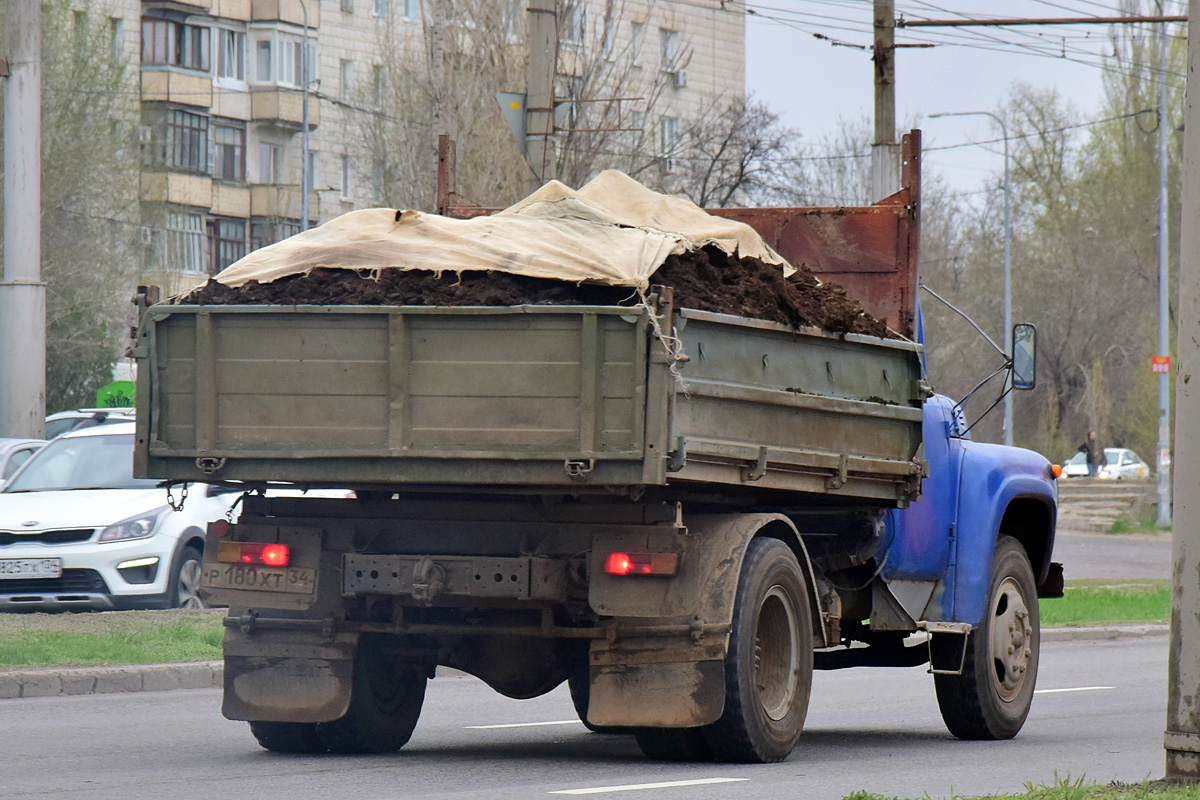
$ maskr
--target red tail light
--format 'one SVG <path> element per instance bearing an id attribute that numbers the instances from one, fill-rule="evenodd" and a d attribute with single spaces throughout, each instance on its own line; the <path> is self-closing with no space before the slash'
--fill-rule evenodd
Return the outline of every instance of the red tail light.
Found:
<path id="1" fill-rule="evenodd" d="M 607 558 L 605 564 L 605 572 L 612 575 L 622 576 L 631 575 L 673 575 L 677 571 L 678 557 L 676 553 L 635 553 L 613 552 Z"/>
<path id="2" fill-rule="evenodd" d="M 281 567 L 287 565 L 290 560 L 290 548 L 286 545 L 278 544 L 252 543 L 223 541 L 219 543 L 218 556 L 218 562 L 252 564 Z"/>

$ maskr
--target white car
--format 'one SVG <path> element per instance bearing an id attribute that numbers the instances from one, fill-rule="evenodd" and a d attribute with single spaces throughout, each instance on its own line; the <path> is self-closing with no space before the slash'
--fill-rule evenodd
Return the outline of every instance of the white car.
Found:
<path id="1" fill-rule="evenodd" d="M 1098 471 L 1098 478 L 1112 480 L 1135 480 L 1147 478 L 1149 474 L 1149 466 L 1133 451 L 1126 448 L 1105 448 L 1104 452 L 1106 464 Z"/>
<path id="2" fill-rule="evenodd" d="M 116 407 L 118 408 L 98 408 L 82 409 L 59 412 L 45 418 L 45 438 L 49 440 L 65 433 L 82 428 L 109 423 L 120 422 L 131 422 L 135 420 L 135 408 Z"/>
<path id="3" fill-rule="evenodd" d="M 1133 480 L 1146 478 L 1149 474 L 1149 467 L 1134 451 L 1124 448 L 1104 448 L 1105 465 L 1100 466 L 1096 478 L 1112 480 Z M 1063 475 L 1070 477 L 1088 477 L 1088 472 L 1085 453 L 1079 452 L 1062 466 Z"/>
<path id="4" fill-rule="evenodd" d="M 239 496 L 236 492 L 193 484 L 181 511 L 171 510 L 165 489 L 156 487 L 157 481 L 132 478 L 134 424 L 111 422 L 66 433 L 50 442 L 26 462 L 0 490 L 0 610 L 125 609 L 133 608 L 204 607 L 199 580 L 206 523 L 223 517 Z M 178 502 L 181 487 L 172 492 Z"/>

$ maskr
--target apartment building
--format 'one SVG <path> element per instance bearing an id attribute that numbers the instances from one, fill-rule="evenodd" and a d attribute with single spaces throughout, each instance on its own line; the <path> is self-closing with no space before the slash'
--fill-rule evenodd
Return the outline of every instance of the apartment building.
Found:
<path id="1" fill-rule="evenodd" d="M 309 227 L 376 200 L 368 165 L 358 164 L 347 132 L 354 130 L 352 115 L 366 113 L 405 114 L 405 108 L 363 108 L 362 97 L 381 102 L 380 84 L 393 47 L 425 48 L 429 40 L 430 0 L 141 0 L 122 0 L 110 21 L 115 49 L 122 47 L 139 61 L 140 116 L 136 135 L 141 147 L 141 238 L 145 253 L 144 278 L 173 293 L 200 282 L 255 249 L 301 231 L 306 204 Z M 740 97 L 744 90 L 744 13 L 718 0 L 632 0 L 617 7 L 612 0 L 581 0 L 564 11 L 568 57 L 559 58 L 560 77 L 569 86 L 574 67 L 570 51 L 587 38 L 590 19 L 606 58 L 617 52 L 637 60 L 636 69 L 665 74 L 667 87 L 656 104 L 652 120 L 633 112 L 635 124 L 649 126 L 665 153 L 671 149 L 681 121 L 723 97 Z M 301 191 L 305 121 L 311 190 L 305 204 Z M 520 0 L 511 0 L 512 33 L 518 47 L 524 9 Z M 386 49 L 379 31 L 386 25 L 392 34 Z M 451 18 L 446 24 L 472 24 Z"/>

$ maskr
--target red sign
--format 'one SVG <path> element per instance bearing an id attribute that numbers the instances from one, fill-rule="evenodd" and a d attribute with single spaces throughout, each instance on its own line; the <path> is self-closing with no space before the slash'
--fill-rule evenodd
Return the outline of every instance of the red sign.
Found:
<path id="1" fill-rule="evenodd" d="M 1170 356 L 1153 356 L 1151 360 L 1151 368 L 1153 373 L 1169 373 L 1171 360 Z"/>

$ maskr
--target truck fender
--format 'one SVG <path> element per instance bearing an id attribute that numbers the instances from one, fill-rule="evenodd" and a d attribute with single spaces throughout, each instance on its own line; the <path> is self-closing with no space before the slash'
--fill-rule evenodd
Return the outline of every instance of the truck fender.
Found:
<path id="1" fill-rule="evenodd" d="M 999 534 L 1011 535 L 1021 543 L 1027 554 L 1040 587 L 1051 574 L 1051 555 L 1054 543 L 1057 500 L 1056 487 L 1049 475 L 1049 463 L 1039 454 L 1024 449 L 964 441 L 966 449 L 960 487 L 954 578 L 953 620 L 979 626 L 985 614 L 993 556 Z"/>
<path id="2" fill-rule="evenodd" d="M 598 535 L 594 541 L 590 568 L 589 601 L 594 611 L 603 616 L 659 619 L 664 622 L 681 617 L 706 625 L 729 625 L 733 617 L 735 596 L 742 563 L 750 541 L 759 536 L 780 539 L 792 549 L 806 578 L 815 619 L 813 630 L 819 646 L 828 646 L 828 641 L 819 613 L 827 604 L 821 602 L 815 570 L 802 539 L 793 522 L 784 515 L 769 513 L 684 516 L 685 527 L 670 545 L 679 552 L 678 573 L 668 579 L 608 575 L 604 570 L 604 561 L 610 552 L 647 547 L 646 538 L 628 534 Z"/>
<path id="3" fill-rule="evenodd" d="M 597 536 L 593 543 L 589 600 L 596 613 L 612 617 L 627 633 L 611 641 L 595 639 L 590 646 L 588 722 L 600 726 L 692 727 L 714 723 L 725 710 L 725 659 L 742 563 L 750 542 L 760 535 L 780 539 L 795 552 L 810 593 L 815 641 L 824 647 L 827 643 L 814 569 L 796 527 L 788 518 L 777 514 L 731 514 L 686 516 L 686 530 L 675 535 L 679 572 L 668 579 L 607 575 L 602 566 L 609 552 L 639 544 L 619 534 Z M 702 635 L 642 638 L 636 635 L 637 626 L 657 626 L 673 623 Z M 713 629 L 726 631 L 716 636 L 703 633 Z"/>

